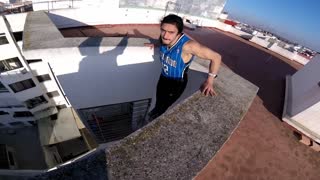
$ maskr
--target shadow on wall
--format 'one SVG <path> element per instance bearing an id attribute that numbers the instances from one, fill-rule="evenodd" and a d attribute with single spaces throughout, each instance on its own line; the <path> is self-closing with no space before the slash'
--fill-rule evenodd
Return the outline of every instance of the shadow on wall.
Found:
<path id="1" fill-rule="evenodd" d="M 201 43 L 216 51 L 222 55 L 222 62 L 237 74 L 259 87 L 258 95 L 262 100 L 265 107 L 274 115 L 280 119 L 282 118 L 282 114 L 285 92 L 285 76 L 294 74 L 297 70 L 286 62 L 270 54 L 250 45 L 233 38 L 227 36 L 217 31 L 202 29 L 197 31 L 204 31 L 196 34 L 192 31 L 188 31 L 188 33 Z"/>
<path id="2" fill-rule="evenodd" d="M 156 85 L 160 74 L 161 66 L 158 57 L 158 49 L 153 50 L 154 58 L 153 62 L 149 62 L 119 66 L 116 61 L 124 57 L 135 58 L 129 53 L 140 53 L 133 51 L 128 51 L 127 47 L 129 42 L 136 40 L 130 36 L 153 40 L 151 36 L 141 33 L 138 28 L 128 31 L 121 30 L 121 33 L 113 33 L 103 28 L 97 28 L 93 26 L 86 26 L 82 23 L 69 20 L 73 24 L 82 24 L 81 28 L 70 28 L 61 30 L 63 35 L 69 37 L 88 37 L 79 46 L 79 51 L 82 57 L 80 61 L 78 72 L 67 74 L 59 75 L 58 78 L 73 107 L 80 109 L 96 107 L 139 100 L 143 99 L 152 98 L 152 105 L 155 101 L 155 97 Z M 189 82 L 187 87 L 181 98 L 177 102 L 177 103 L 188 97 L 198 90 L 201 85 L 204 81 L 206 77 L 203 73 L 189 70 Z M 55 21 L 61 21 L 66 22 L 70 19 L 54 15 Z M 111 42 L 116 45 L 109 47 L 99 45 Z M 113 25 L 101 25 L 106 28 Z M 112 35 L 117 37 L 106 37 Z"/>
<path id="3" fill-rule="evenodd" d="M 136 29 L 129 35 L 125 32 L 121 34 L 112 34 L 117 37 L 110 37 L 110 32 L 105 32 L 93 26 L 89 26 L 85 24 L 62 16 L 50 14 L 51 19 L 58 25 L 61 21 L 64 24 L 80 25 L 83 27 L 77 28 L 61 29 L 62 35 L 69 37 L 87 37 L 79 46 L 79 49 L 82 59 L 78 59 L 79 63 L 79 68 L 78 72 L 69 74 L 58 75 L 58 78 L 63 88 L 71 103 L 76 109 L 93 107 L 131 101 L 135 100 L 144 99 L 141 97 L 147 97 L 151 98 L 154 93 L 157 79 L 161 67 L 158 61 L 146 62 L 138 64 L 134 64 L 118 66 L 117 61 L 124 58 L 129 58 L 132 51 L 125 52 L 129 41 L 136 41 L 131 36 L 136 36 L 150 39 L 150 37 L 142 34 Z M 107 46 L 99 46 L 102 42 L 105 44 L 114 44 Z M 142 43 L 140 47 L 132 47 L 138 49 L 144 46 Z M 143 39 L 136 39 L 142 42 L 143 43 Z"/>

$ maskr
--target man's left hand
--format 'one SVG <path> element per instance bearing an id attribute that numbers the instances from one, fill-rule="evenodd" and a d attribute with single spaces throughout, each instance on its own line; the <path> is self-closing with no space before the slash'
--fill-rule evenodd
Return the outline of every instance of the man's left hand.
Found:
<path id="1" fill-rule="evenodd" d="M 218 94 L 214 91 L 213 86 L 213 81 L 207 80 L 202 84 L 201 89 L 202 94 L 206 95 L 204 96 L 209 96 L 207 95 L 214 96 Z"/>

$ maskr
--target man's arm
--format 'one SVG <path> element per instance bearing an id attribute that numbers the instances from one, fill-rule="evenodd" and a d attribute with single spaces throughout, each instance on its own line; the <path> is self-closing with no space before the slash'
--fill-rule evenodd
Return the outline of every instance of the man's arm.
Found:
<path id="1" fill-rule="evenodd" d="M 187 56 L 190 54 L 197 56 L 203 59 L 210 60 L 210 64 L 208 77 L 206 81 L 202 84 L 201 88 L 201 92 L 205 95 L 210 95 L 212 96 L 216 94 L 213 88 L 213 85 L 214 79 L 213 75 L 217 75 L 220 67 L 221 61 L 221 55 L 205 46 L 204 46 L 193 40 L 190 40 L 183 48 L 183 54 Z"/>
<path id="2" fill-rule="evenodd" d="M 161 45 L 161 37 L 158 38 L 160 39 L 150 39 L 150 42 L 148 43 L 144 43 L 144 46 L 149 47 L 151 48 L 149 49 L 152 49 L 156 47 L 160 47 Z"/>

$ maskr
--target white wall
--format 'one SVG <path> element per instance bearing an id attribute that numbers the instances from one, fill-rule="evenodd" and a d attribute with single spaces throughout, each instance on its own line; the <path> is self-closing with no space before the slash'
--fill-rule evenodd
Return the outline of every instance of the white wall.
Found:
<path id="1" fill-rule="evenodd" d="M 273 51 L 281 55 L 290 59 L 292 59 L 293 55 L 294 56 L 293 52 L 291 52 L 281 47 L 279 47 L 277 43 L 275 43 L 269 48 L 268 49 Z"/>
<path id="2" fill-rule="evenodd" d="M 217 21 L 214 23 L 214 27 L 219 29 L 225 31 L 229 32 L 232 27 L 232 26 L 219 21 Z"/>
<path id="3" fill-rule="evenodd" d="M 229 32 L 230 32 L 239 36 L 247 36 L 247 37 L 251 36 L 251 37 L 254 35 L 245 32 L 232 27 L 233 28 L 230 28 Z"/>
<path id="4" fill-rule="evenodd" d="M 319 102 L 315 104 L 301 112 L 291 118 L 293 120 L 303 125 L 303 127 L 308 129 L 309 131 L 314 132 L 318 135 L 318 138 L 320 138 L 320 117 L 320 100 Z"/>
<path id="5" fill-rule="evenodd" d="M 319 72 L 320 66 L 320 56 L 318 55 L 315 57 L 307 64 L 302 69 L 295 73 L 292 77 L 292 110 L 291 114 L 294 115 L 301 112 L 319 102 L 320 100 L 320 87 L 318 83 L 320 82 L 320 70 Z"/>
<path id="6" fill-rule="evenodd" d="M 13 14 L 5 15 L 5 16 L 7 19 L 11 27 L 12 32 L 19 32 L 23 31 L 26 18 L 27 14 L 28 13 L 16 13 L 18 14 Z"/>
<path id="7" fill-rule="evenodd" d="M 267 46 L 271 43 L 263 39 L 256 37 L 258 36 L 253 36 L 250 40 L 250 41 L 255 43 L 261 46 L 267 48 L 265 47 L 269 47 Z"/>
<path id="8" fill-rule="evenodd" d="M 158 61 L 153 59 L 159 59 L 154 54 L 154 50 L 144 46 L 136 47 L 127 47 L 123 46 L 111 47 L 99 46 L 101 47 L 81 47 L 40 50 L 27 53 L 26 56 L 39 56 L 44 62 L 49 62 L 62 87 L 73 107 L 77 109 L 126 102 L 143 99 L 152 98 L 154 94 L 161 67 Z"/>
<path id="9" fill-rule="evenodd" d="M 305 65 L 306 64 L 311 60 L 305 58 L 301 56 L 296 52 L 294 52 L 294 54 L 292 58 L 294 60 L 301 64 Z"/>

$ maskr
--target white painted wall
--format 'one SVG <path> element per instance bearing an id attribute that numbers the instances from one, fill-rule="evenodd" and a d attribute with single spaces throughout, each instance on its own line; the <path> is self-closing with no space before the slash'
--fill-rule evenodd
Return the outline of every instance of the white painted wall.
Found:
<path id="1" fill-rule="evenodd" d="M 284 49 L 281 47 L 279 47 L 277 43 L 275 43 L 269 48 L 268 49 L 273 51 L 281 55 L 290 59 L 292 59 L 293 55 L 294 56 L 293 52 L 287 51 L 289 50 Z"/>
<path id="2" fill-rule="evenodd" d="M 12 32 L 19 32 L 23 31 L 26 18 L 27 14 L 28 13 L 16 13 L 18 14 L 13 14 L 5 15 L 5 16 L 7 19 L 11 27 Z"/>
<path id="3" fill-rule="evenodd" d="M 320 56 L 318 55 L 312 59 L 306 66 L 297 72 L 292 76 L 292 102 L 293 106 L 292 111 L 292 115 L 295 115 L 314 105 L 320 101 L 320 87 L 318 83 L 320 82 L 320 70 L 319 72 L 320 66 Z M 317 117 L 320 117 L 320 113 L 319 116 Z"/>
<path id="4" fill-rule="evenodd" d="M 158 61 L 158 55 L 154 56 L 154 51 L 148 47 L 141 46 L 137 47 L 127 47 L 123 46 L 111 47 L 100 46 L 100 47 L 79 47 L 48 49 L 44 49 L 26 53 L 26 56 L 32 58 L 41 58 L 44 62 L 49 62 L 64 91 L 69 99 L 73 107 L 77 109 L 120 103 L 144 99 L 152 98 L 155 92 L 156 85 L 160 72 L 161 67 Z M 35 57 L 40 55 L 42 57 Z"/>
<path id="5" fill-rule="evenodd" d="M 318 138 L 320 138 L 320 100 L 319 102 L 315 104 L 301 112 L 291 118 L 293 120 L 303 125 L 303 127 L 308 129 L 310 131 L 315 133 L 312 134 L 317 134 Z"/>
<path id="6" fill-rule="evenodd" d="M 250 41 L 255 43 L 263 47 L 267 48 L 270 43 L 270 42 L 267 41 L 263 39 L 256 37 L 258 36 L 253 36 L 250 40 Z"/>
<path id="7" fill-rule="evenodd" d="M 245 32 L 232 27 L 233 28 L 230 28 L 229 32 L 230 32 L 239 36 L 252 36 L 254 35 Z"/>
<path id="8" fill-rule="evenodd" d="M 311 60 L 305 58 L 301 56 L 296 52 L 294 52 L 294 54 L 292 58 L 294 60 L 301 64 L 305 65 L 306 64 Z"/>
<path id="9" fill-rule="evenodd" d="M 219 21 L 215 21 L 214 26 L 214 27 L 219 29 L 225 31 L 229 32 L 232 27 L 232 26 Z"/>

